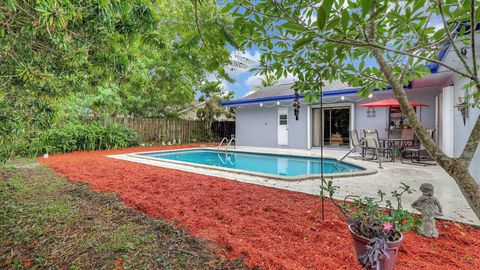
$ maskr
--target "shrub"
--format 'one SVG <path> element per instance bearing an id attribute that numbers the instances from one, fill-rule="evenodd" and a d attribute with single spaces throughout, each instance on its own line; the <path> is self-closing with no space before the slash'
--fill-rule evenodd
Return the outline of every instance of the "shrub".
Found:
<path id="1" fill-rule="evenodd" d="M 138 145 L 137 134 L 131 130 L 116 123 L 108 123 L 103 125 L 95 122 L 86 125 L 76 124 L 69 124 L 60 128 L 49 129 L 41 132 L 29 141 L 29 143 L 19 147 L 19 154 L 22 156 L 38 156 L 47 153 L 52 154 L 70 152 L 80 150 L 98 150 L 128 147 Z"/>

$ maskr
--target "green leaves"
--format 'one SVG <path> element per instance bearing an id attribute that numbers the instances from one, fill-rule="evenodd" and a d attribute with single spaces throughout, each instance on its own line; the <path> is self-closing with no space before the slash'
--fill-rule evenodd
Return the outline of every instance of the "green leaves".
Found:
<path id="1" fill-rule="evenodd" d="M 322 7 L 320 7 L 317 11 L 317 21 L 318 27 L 321 31 L 322 30 L 324 29 L 327 17 L 325 9 Z"/>
<path id="2" fill-rule="evenodd" d="M 224 67 L 231 63 L 228 45 L 238 46 L 232 27 L 233 21 L 230 15 L 219 12 L 221 8 L 211 1 L 203 1 L 199 8 L 199 17 L 203 35 L 210 49 L 200 46 L 199 35 L 194 26 L 192 4 L 190 0 L 179 0 L 172 6 L 169 1 L 139 1 L 135 0 L 113 1 L 26 0 L 22 1 L 9 0 L 0 2 L 0 21 L 9 27 L 0 27 L 0 95 L 2 99 L 0 107 L 0 140 L 8 135 L 16 134 L 15 141 L 21 142 L 26 137 L 57 126 L 91 117 L 109 117 L 117 115 L 129 115 L 155 117 L 174 117 L 178 109 L 193 101 L 197 87 L 210 71 L 220 78 L 230 78 Z"/>
<path id="3" fill-rule="evenodd" d="M 370 12 L 375 2 L 376 1 L 370 0 L 360 0 L 360 4 L 362 9 L 362 15 L 364 16 Z"/>
<path id="4" fill-rule="evenodd" d="M 302 38 L 294 42 L 293 49 L 296 50 L 308 44 L 314 40 L 313 36 L 307 36 L 309 37 Z"/>
<path id="5" fill-rule="evenodd" d="M 300 32 L 304 32 L 307 30 L 304 27 L 298 24 L 293 22 L 287 21 L 287 22 L 281 25 L 281 29 L 282 28 L 291 32 L 300 33 Z"/>
<path id="6" fill-rule="evenodd" d="M 320 30 L 323 30 L 332 10 L 333 0 L 325 0 L 321 3 L 323 4 L 317 9 L 317 23 Z"/>
<path id="7" fill-rule="evenodd" d="M 6 0 L 6 4 L 7 8 L 14 12 L 18 11 L 17 10 L 17 7 L 18 5 L 16 0 Z"/>
<path id="8" fill-rule="evenodd" d="M 342 29 L 345 31 L 348 27 L 348 26 L 350 19 L 350 15 L 348 11 L 349 10 L 343 9 L 341 11 L 341 21 Z"/>

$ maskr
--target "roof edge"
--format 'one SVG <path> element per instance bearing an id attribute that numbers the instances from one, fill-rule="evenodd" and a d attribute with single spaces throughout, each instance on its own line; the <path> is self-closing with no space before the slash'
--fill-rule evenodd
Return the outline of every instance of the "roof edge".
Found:
<path id="1" fill-rule="evenodd" d="M 229 106 L 247 104 L 263 102 L 267 102 L 294 99 L 296 95 L 293 94 L 289 95 L 275 96 L 259 98 L 246 99 L 242 99 L 234 100 L 230 101 L 220 102 L 220 105 L 225 106 Z M 348 94 L 355 94 L 362 88 L 351 88 L 347 89 L 344 89 L 328 91 L 329 92 L 323 92 L 323 96 L 332 96 Z M 304 94 L 299 94 L 300 98 L 304 98 Z"/>

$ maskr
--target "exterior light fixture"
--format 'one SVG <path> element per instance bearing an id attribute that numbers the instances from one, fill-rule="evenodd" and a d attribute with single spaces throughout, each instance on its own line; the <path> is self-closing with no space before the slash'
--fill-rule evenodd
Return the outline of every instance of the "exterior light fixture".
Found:
<path id="1" fill-rule="evenodd" d="M 459 110 L 462 116 L 462 118 L 464 125 L 466 125 L 466 121 L 469 115 L 469 108 L 467 98 L 458 97 L 458 99 L 455 106 L 454 107 L 458 109 L 456 110 Z"/>
<path id="2" fill-rule="evenodd" d="M 367 111 L 367 117 L 374 117 L 376 116 L 376 112 L 374 108 L 368 108 Z"/>
<path id="3" fill-rule="evenodd" d="M 373 98 L 373 94 L 369 94 L 368 97 L 370 99 L 372 99 Z"/>
<path id="4" fill-rule="evenodd" d="M 279 100 L 278 102 L 277 100 L 276 105 L 279 106 L 280 104 Z"/>
<path id="5" fill-rule="evenodd" d="M 260 103 L 260 107 L 263 107 L 263 103 Z"/>
<path id="6" fill-rule="evenodd" d="M 341 96 L 340 100 L 344 101 L 345 99 L 345 97 L 343 96 Z"/>

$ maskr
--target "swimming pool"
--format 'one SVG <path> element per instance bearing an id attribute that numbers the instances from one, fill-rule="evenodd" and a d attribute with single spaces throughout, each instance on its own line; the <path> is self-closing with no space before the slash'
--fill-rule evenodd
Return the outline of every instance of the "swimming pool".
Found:
<path id="1" fill-rule="evenodd" d="M 284 177 L 310 176 L 319 175 L 321 170 L 321 159 L 317 157 L 312 157 L 285 155 L 231 151 L 227 152 L 205 149 L 191 149 L 189 150 L 182 150 L 138 153 L 134 155 L 152 159 L 157 159 L 181 163 L 189 163 L 211 167 L 217 167 L 223 169 L 237 170 L 257 174 Z M 365 168 L 332 159 L 324 158 L 323 166 L 324 174 L 347 174 L 365 171 Z"/>

